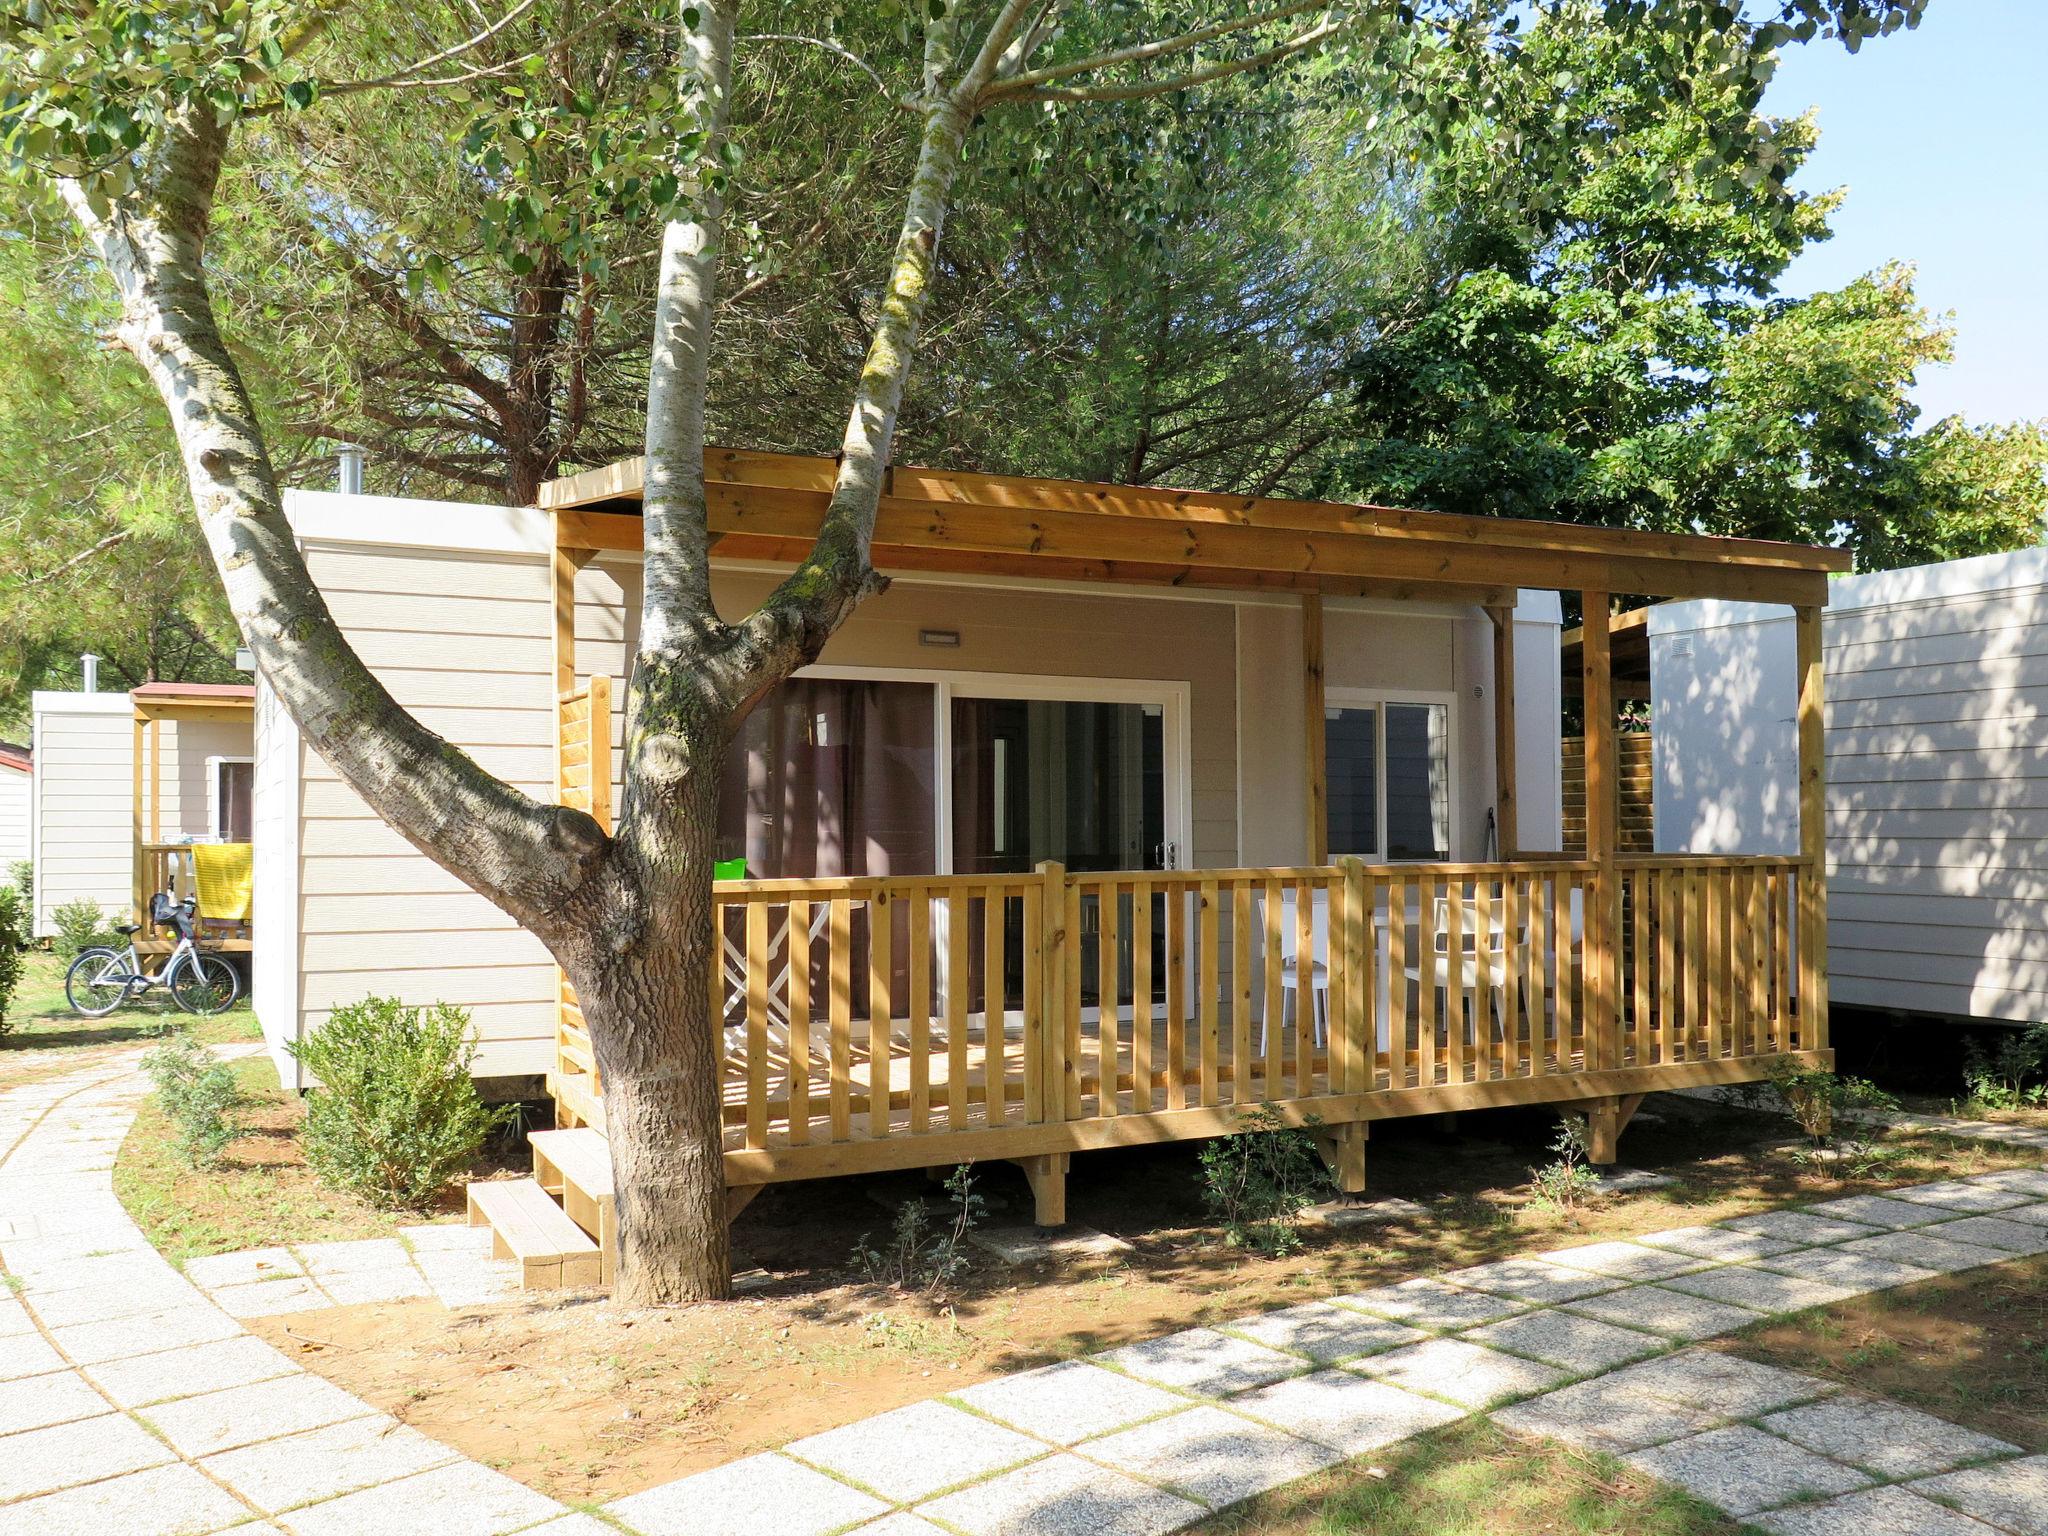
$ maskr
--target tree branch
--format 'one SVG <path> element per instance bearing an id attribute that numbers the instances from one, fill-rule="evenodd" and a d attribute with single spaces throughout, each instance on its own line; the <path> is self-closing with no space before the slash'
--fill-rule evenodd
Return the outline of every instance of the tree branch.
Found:
<path id="1" fill-rule="evenodd" d="M 1328 6 L 1330 0 L 1295 0 L 1288 5 L 1213 24 L 1172 38 L 1138 44 L 1026 73 L 1014 75 L 993 85 L 983 98 L 989 102 L 1081 75 L 1126 64 L 1149 61 L 1189 50 L 1216 39 Z"/>

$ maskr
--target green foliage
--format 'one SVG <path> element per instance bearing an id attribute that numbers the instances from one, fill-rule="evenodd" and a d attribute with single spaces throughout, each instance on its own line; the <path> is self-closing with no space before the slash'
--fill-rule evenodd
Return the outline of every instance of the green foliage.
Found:
<path id="1" fill-rule="evenodd" d="M 336 1010 L 322 1027 L 288 1048 L 320 1081 L 309 1097 L 303 1137 L 308 1164 L 326 1181 L 387 1209 L 426 1206 L 476 1160 L 488 1135 L 505 1117 L 481 1102 L 469 1071 L 474 1052 L 468 1011 L 446 1004 L 412 1008 L 395 998 L 371 998 Z"/>
<path id="2" fill-rule="evenodd" d="M 1966 1093 L 1964 1108 L 1971 1112 L 1997 1111 L 2037 1107 L 2048 1102 L 2048 1081 L 2043 1081 L 2043 1068 L 2048 1065 L 2048 1023 L 2037 1023 L 2023 1030 L 1999 1031 L 1994 1047 L 1987 1051 L 1980 1040 L 1972 1036 L 1964 1044 L 1964 1078 Z"/>
<path id="3" fill-rule="evenodd" d="M 9 885 L 19 896 L 23 902 L 31 901 L 33 897 L 34 866 L 31 860 L 18 860 L 9 867 Z"/>
<path id="4" fill-rule="evenodd" d="M 940 1294 L 968 1264 L 964 1240 L 981 1221 L 985 1202 L 973 1189 L 972 1164 L 958 1165 L 945 1181 L 948 1219 L 934 1230 L 931 1211 L 923 1198 L 900 1203 L 886 1249 L 873 1247 L 865 1233 L 857 1240 L 853 1261 L 868 1281 L 930 1296 Z"/>
<path id="5" fill-rule="evenodd" d="M 1543 1209 L 1554 1209 L 1568 1214 L 1576 1211 L 1601 1192 L 1600 1178 L 1587 1161 L 1589 1150 L 1589 1131 L 1584 1118 L 1568 1115 L 1562 1117 L 1551 1147 L 1553 1158 L 1551 1162 L 1531 1171 L 1531 1205 Z"/>
<path id="6" fill-rule="evenodd" d="M 88 948 L 99 946 L 119 946 L 122 937 L 113 931 L 111 918 L 96 902 L 86 898 L 79 898 L 50 908 L 50 920 L 56 931 L 54 943 L 58 953 L 69 958 Z"/>
<path id="7" fill-rule="evenodd" d="M 1825 1146 L 1833 1135 L 1837 1117 L 1846 1110 L 1896 1110 L 1897 1099 L 1866 1080 L 1779 1062 L 1772 1066 L 1768 1084 L 1785 1111 L 1814 1146 Z"/>
<path id="8" fill-rule="evenodd" d="M 30 927 L 27 900 L 14 885 L 0 886 L 0 1039 L 12 1032 L 15 1020 L 11 1011 L 13 999 L 21 977 Z"/>
<path id="9" fill-rule="evenodd" d="M 209 1167 L 216 1163 L 222 1150 L 240 1134 L 239 1111 L 244 1101 L 231 1067 L 191 1037 L 179 1035 L 152 1049 L 143 1059 L 143 1068 L 156 1087 L 159 1105 L 176 1130 L 172 1150 L 192 1167 Z"/>
<path id="10" fill-rule="evenodd" d="M 1278 1257 L 1296 1250 L 1302 1244 L 1296 1218 L 1329 1190 L 1329 1180 L 1314 1139 L 1315 1119 L 1307 1129 L 1289 1127 L 1269 1103 L 1240 1113 L 1237 1132 L 1203 1142 L 1199 1155 L 1201 1191 L 1204 1204 L 1224 1232 L 1227 1244 Z"/>

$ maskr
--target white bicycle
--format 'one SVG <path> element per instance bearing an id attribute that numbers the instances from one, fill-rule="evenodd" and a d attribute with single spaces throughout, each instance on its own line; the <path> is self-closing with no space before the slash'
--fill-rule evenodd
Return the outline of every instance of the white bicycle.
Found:
<path id="1" fill-rule="evenodd" d="M 195 941 L 195 903 L 174 903 L 162 892 L 152 898 L 150 912 L 151 926 L 175 928 L 180 939 L 161 969 L 154 976 L 145 972 L 133 940 L 142 924 L 119 924 L 115 930 L 129 938 L 124 950 L 101 945 L 81 951 L 68 968 L 65 980 L 65 995 L 75 1013 L 99 1018 L 159 985 L 166 986 L 175 1002 L 186 1012 L 204 1015 L 219 1013 L 233 1005 L 240 993 L 241 979 L 235 967 L 220 955 L 199 950 Z"/>

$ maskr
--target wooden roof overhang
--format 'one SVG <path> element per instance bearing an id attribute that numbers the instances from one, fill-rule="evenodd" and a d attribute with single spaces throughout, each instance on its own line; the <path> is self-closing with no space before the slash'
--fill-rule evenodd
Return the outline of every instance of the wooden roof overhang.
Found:
<path id="1" fill-rule="evenodd" d="M 1851 568 L 1847 552 L 1786 543 L 1612 529 L 1356 505 L 896 466 L 889 471 L 874 533 L 872 559 L 884 574 L 925 571 L 1243 590 L 1255 589 L 1511 604 L 1517 587 L 1825 605 L 1827 575 Z M 807 551 L 824 515 L 836 471 L 832 459 L 713 447 L 705 456 L 706 494 L 716 556 L 792 564 Z M 639 551 L 644 460 L 632 459 L 544 484 L 537 506 L 554 514 L 557 548 Z"/>
<path id="2" fill-rule="evenodd" d="M 255 687 L 247 684 L 211 684 L 155 682 L 141 685 L 129 692 L 135 720 L 139 724 L 153 720 L 212 721 L 253 720 Z"/>

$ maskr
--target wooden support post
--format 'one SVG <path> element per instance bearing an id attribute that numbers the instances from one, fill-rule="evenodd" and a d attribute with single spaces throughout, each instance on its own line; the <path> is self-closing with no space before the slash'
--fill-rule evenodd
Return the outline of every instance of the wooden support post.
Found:
<path id="1" fill-rule="evenodd" d="M 1619 1066 L 1619 873 L 1616 863 L 1617 784 L 1609 627 L 1609 593 L 1590 589 L 1582 594 L 1583 729 L 1587 859 L 1597 867 L 1589 878 L 1583 928 L 1584 1026 L 1586 1069 L 1599 1070 Z"/>
<path id="2" fill-rule="evenodd" d="M 1307 862 L 1315 866 L 1328 863 L 1326 732 L 1326 705 L 1323 608 L 1321 595 L 1310 593 L 1302 598 L 1302 630 L 1304 685 L 1304 758 L 1306 793 L 1305 799 Z"/>
<path id="3" fill-rule="evenodd" d="M 1366 1188 L 1366 1162 L 1369 1122 L 1354 1121 L 1327 1128 L 1315 1133 L 1319 1154 L 1343 1194 L 1363 1194 Z"/>
<path id="4" fill-rule="evenodd" d="M 1036 1027 L 1038 1050 L 1028 1057 L 1027 1071 L 1038 1074 L 1039 1092 L 1033 1095 L 1027 1078 L 1027 1116 L 1036 1121 L 1057 1122 L 1069 1119 L 1067 1076 L 1070 1066 L 1066 1053 L 1067 1032 L 1068 966 L 1078 964 L 1078 944 L 1067 929 L 1067 876 L 1065 866 L 1057 861 L 1042 861 L 1035 867 L 1042 888 L 1038 905 L 1041 928 L 1039 947 L 1043 975 L 1038 989 L 1040 1017 L 1035 1021 L 1027 1015 L 1025 1026 L 1027 1043 Z"/>
<path id="5" fill-rule="evenodd" d="M 1798 700 L 1797 727 L 1801 854 L 1806 862 L 1799 879 L 1798 983 L 1799 1047 L 1808 1050 L 1828 1049 L 1826 788 L 1822 609 L 1818 606 L 1799 606 L 1795 611 Z"/>
<path id="6" fill-rule="evenodd" d="M 1617 1162 L 1617 1145 L 1622 1123 L 1619 1098 L 1607 1097 L 1584 1102 L 1588 1128 L 1588 1161 L 1595 1166 L 1609 1166 Z"/>
<path id="7" fill-rule="evenodd" d="M 1066 1225 L 1066 1180 L 1069 1169 L 1070 1153 L 1050 1153 L 1019 1159 L 1019 1164 L 1024 1172 L 1034 1197 L 1036 1225 L 1042 1228 L 1054 1228 Z"/>
<path id="8" fill-rule="evenodd" d="M 1493 628 L 1493 701 L 1496 790 L 1495 804 L 1498 856 L 1503 862 L 1516 858 L 1519 845 L 1517 779 L 1513 609 L 1502 606 L 1487 609 Z"/>
<path id="9" fill-rule="evenodd" d="M 611 678 L 608 673 L 592 673 L 588 687 L 588 719 L 587 723 L 590 783 L 590 813 L 607 832 L 612 831 L 612 731 Z"/>

